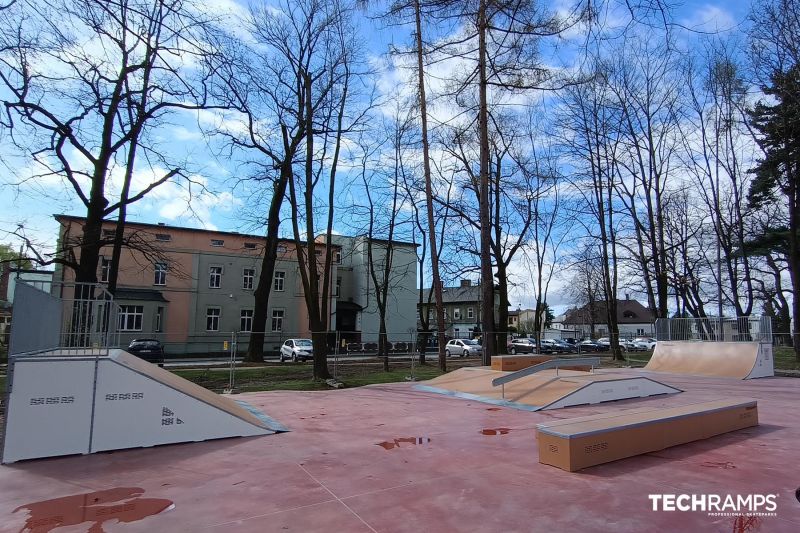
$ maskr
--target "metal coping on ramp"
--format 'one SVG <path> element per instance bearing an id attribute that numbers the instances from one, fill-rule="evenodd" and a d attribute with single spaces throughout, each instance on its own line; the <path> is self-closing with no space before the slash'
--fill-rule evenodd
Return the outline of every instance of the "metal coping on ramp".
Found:
<path id="1" fill-rule="evenodd" d="M 255 407 L 243 400 L 235 400 L 235 402 L 248 411 L 254 416 L 260 420 L 269 428 L 276 433 L 287 432 L 292 431 L 287 427 L 275 419 L 267 415 Z"/>
<path id="2" fill-rule="evenodd" d="M 462 399 L 473 400 L 493 405 L 510 407 L 521 410 L 532 411 L 542 410 L 542 406 L 536 406 L 500 399 L 488 398 L 484 396 L 441 388 L 419 384 L 413 387 L 417 390 L 444 395 Z"/>
<path id="3" fill-rule="evenodd" d="M 473 368 L 463 368 L 415 386 L 417 390 L 529 411 L 534 411 L 628 399 L 684 392 L 679 389 L 648 377 L 614 372 L 600 372 L 562 371 L 558 374 L 547 370 L 526 376 L 512 382 L 502 392 L 492 385 L 494 377 L 510 374 L 505 372 Z"/>
<path id="4" fill-rule="evenodd" d="M 492 384 L 494 386 L 502 385 L 530 375 L 550 369 L 555 369 L 557 374 L 560 367 L 575 366 L 590 366 L 592 372 L 600 363 L 600 357 L 587 357 L 583 358 L 560 358 L 542 362 L 497 378 L 493 379 Z"/>

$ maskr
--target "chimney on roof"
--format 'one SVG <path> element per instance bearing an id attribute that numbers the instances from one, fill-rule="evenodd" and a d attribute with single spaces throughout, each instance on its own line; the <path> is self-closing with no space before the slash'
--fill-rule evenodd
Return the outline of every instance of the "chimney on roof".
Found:
<path id="1" fill-rule="evenodd" d="M 471 287 L 471 280 L 467 279 L 462 279 L 460 282 L 460 287 Z"/>

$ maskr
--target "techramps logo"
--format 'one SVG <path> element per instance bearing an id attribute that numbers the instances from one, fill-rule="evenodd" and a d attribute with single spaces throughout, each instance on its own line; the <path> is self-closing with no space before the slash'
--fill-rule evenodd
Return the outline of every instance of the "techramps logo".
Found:
<path id="1" fill-rule="evenodd" d="M 777 506 L 778 494 L 748 494 L 744 495 L 718 494 L 649 494 L 648 498 L 651 502 L 653 511 L 676 512 L 706 512 L 708 516 L 721 517 L 729 516 L 736 517 L 744 515 L 758 517 L 777 517 Z"/>

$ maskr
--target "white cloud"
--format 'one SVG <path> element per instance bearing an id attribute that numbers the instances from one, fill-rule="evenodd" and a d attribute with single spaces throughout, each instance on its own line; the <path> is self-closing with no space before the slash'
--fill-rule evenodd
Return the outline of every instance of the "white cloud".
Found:
<path id="1" fill-rule="evenodd" d="M 733 29 L 737 26 L 737 22 L 731 12 L 721 7 L 711 4 L 705 4 L 700 6 L 693 12 L 681 20 L 681 24 L 693 30 L 709 32 L 724 31 L 729 31 Z"/>

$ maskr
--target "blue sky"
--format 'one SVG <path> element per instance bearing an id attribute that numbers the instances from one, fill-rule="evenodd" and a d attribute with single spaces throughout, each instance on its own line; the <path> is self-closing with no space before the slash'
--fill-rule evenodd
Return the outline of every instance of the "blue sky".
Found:
<path id="1" fill-rule="evenodd" d="M 219 118 L 208 112 L 185 112 L 174 115 L 157 133 L 161 146 L 175 154 L 182 154 L 189 163 L 189 171 L 196 183 L 190 192 L 186 184 L 176 182 L 164 185 L 147 198 L 129 208 L 129 220 L 152 223 L 161 222 L 175 225 L 212 228 L 235 231 L 260 231 L 245 214 L 251 206 L 251 200 L 242 188 L 234 186 L 235 180 L 248 171 L 236 158 L 230 158 L 217 140 L 208 141 L 203 134 Z M 52 248 L 58 227 L 52 217 L 56 212 L 82 216 L 85 210 L 70 188 L 55 180 L 30 180 L 20 184 L 31 172 L 31 162 L 16 155 L 9 147 L 8 135 L 0 136 L 0 149 L 6 168 L 0 180 L 0 241 L 16 247 L 18 243 L 10 233 L 21 224 L 30 238 L 47 248 Z M 411 27 L 387 26 L 384 22 L 371 18 L 378 8 L 360 15 L 359 27 L 372 65 L 380 68 L 378 86 L 384 91 L 391 90 L 408 75 L 392 70 L 385 57 L 389 45 L 406 46 L 411 39 Z M 682 25 L 706 31 L 735 29 L 745 18 L 750 6 L 748 2 L 714 2 L 688 1 L 676 7 L 674 19 Z M 242 4 L 228 0 L 211 3 L 216 11 L 243 11 Z M 146 183 L 154 174 L 147 169 L 139 168 L 134 182 Z M 346 207 L 339 212 L 336 229 L 346 233 L 348 225 L 341 223 L 348 215 Z M 569 4 L 569 0 L 557 0 L 551 4 L 556 7 Z M 523 296 L 515 298 L 523 306 L 528 305 Z M 122 169 L 116 169 L 117 183 Z"/>

